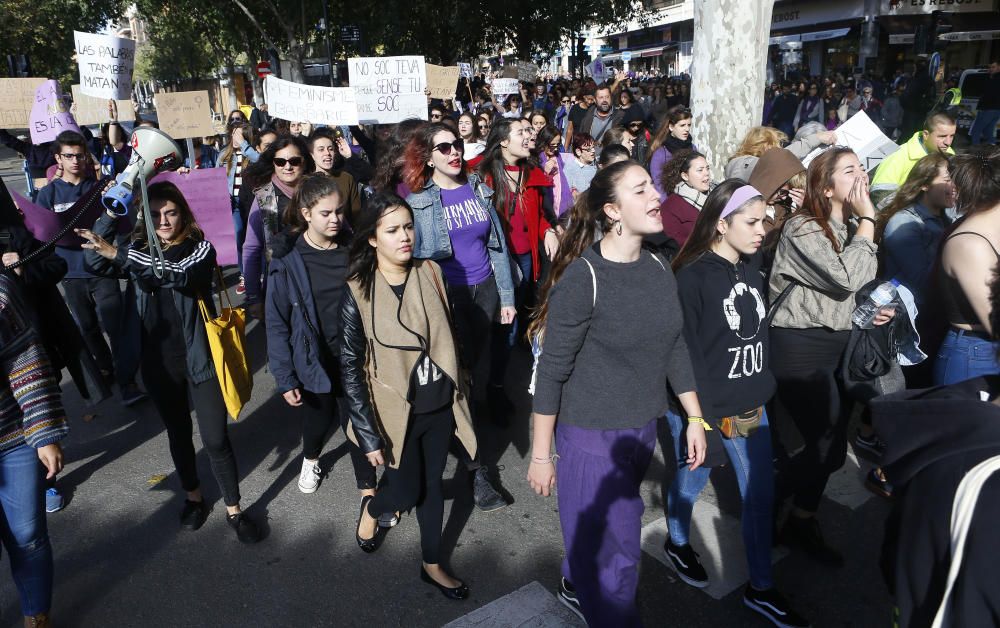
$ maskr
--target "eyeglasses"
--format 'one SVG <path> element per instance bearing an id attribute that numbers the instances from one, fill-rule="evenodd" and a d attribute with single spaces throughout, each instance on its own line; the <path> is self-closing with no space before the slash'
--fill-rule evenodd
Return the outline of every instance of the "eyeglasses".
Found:
<path id="1" fill-rule="evenodd" d="M 87 156 L 86 153 L 60 153 L 60 155 L 63 159 L 70 160 L 81 161 L 85 160 Z"/>
<path id="2" fill-rule="evenodd" d="M 596 152 L 596 148 L 593 144 L 588 146 L 581 147 L 578 149 L 584 152 Z"/>
<path id="3" fill-rule="evenodd" d="M 464 141 L 461 139 L 456 139 L 454 142 L 450 143 L 445 142 L 434 145 L 432 149 L 446 156 L 451 155 L 454 150 L 460 153 L 464 153 Z"/>
<path id="4" fill-rule="evenodd" d="M 273 158 L 273 164 L 278 167 L 284 167 L 286 164 L 291 166 L 294 168 L 301 166 L 304 162 L 304 158 L 300 156 L 296 156 L 291 158 L 281 158 L 277 157 Z"/>

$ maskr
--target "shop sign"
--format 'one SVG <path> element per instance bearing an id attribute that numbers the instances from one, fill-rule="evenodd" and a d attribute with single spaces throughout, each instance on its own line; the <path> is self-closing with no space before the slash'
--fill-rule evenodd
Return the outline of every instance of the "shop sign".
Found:
<path id="1" fill-rule="evenodd" d="M 840 2 L 823 3 L 811 2 L 794 2 L 778 4 L 773 8 L 771 30 L 781 30 L 830 22 L 860 18 L 864 16 L 864 0 L 844 0 Z"/>
<path id="2" fill-rule="evenodd" d="M 984 12 L 993 11 L 996 5 L 996 0 L 881 0 L 881 15 L 912 15 L 929 14 L 935 11 L 941 11 L 953 13 Z"/>

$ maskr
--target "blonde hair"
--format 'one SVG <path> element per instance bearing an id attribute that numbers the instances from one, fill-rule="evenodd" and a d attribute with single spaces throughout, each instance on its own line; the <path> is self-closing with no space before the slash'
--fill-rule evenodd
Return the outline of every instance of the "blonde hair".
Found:
<path id="1" fill-rule="evenodd" d="M 761 126 L 757 126 L 750 129 L 740 146 L 730 159 L 742 156 L 747 156 L 760 157 L 768 150 L 772 148 L 781 148 L 788 140 L 788 136 L 779 130 L 771 127 Z"/>

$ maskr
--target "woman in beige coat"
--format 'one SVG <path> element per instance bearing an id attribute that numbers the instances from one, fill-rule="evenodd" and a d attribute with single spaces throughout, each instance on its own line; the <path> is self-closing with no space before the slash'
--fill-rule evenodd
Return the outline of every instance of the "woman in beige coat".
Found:
<path id="1" fill-rule="evenodd" d="M 439 563 L 443 510 L 442 477 L 451 440 L 454 434 L 472 457 L 476 454 L 476 442 L 470 418 L 464 372 L 460 370 L 442 272 L 435 262 L 412 259 L 414 232 L 412 211 L 405 201 L 395 195 L 381 194 L 370 199 L 361 214 L 351 254 L 350 274 L 341 314 L 342 345 L 341 356 L 343 387 L 348 401 L 352 435 L 373 466 L 386 465 L 382 488 L 377 495 L 362 500 L 357 535 L 358 546 L 368 553 L 377 550 L 381 536 L 377 523 L 380 514 L 406 510 L 415 505 L 420 528 L 423 559 L 420 577 L 451 599 L 465 599 L 470 591 L 464 583 L 448 574 Z"/>

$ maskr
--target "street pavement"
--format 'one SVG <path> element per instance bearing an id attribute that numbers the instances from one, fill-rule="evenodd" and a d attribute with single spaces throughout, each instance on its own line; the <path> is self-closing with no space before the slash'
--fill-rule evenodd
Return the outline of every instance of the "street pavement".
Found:
<path id="1" fill-rule="evenodd" d="M 300 421 L 275 393 L 266 365 L 263 327 L 252 322 L 247 330 L 255 394 L 237 422 L 230 422 L 230 434 L 239 464 L 244 509 L 264 526 L 266 537 L 256 546 L 242 546 L 224 521 L 224 506 L 204 453 L 198 459 L 203 489 L 212 509 L 208 522 L 196 533 L 179 529 L 178 518 L 183 500 L 161 422 L 148 401 L 126 410 L 113 398 L 89 407 L 64 376 L 64 398 L 73 431 L 64 442 L 68 462 L 58 481 L 68 501 L 65 510 L 48 516 L 56 568 L 53 616 L 57 626 L 450 626 L 454 627 L 579 626 L 583 624 L 556 601 L 562 546 L 556 499 L 536 496 L 525 483 L 530 439 L 526 385 L 531 362 L 524 351 L 512 360 L 507 386 L 517 409 L 504 423 L 483 425 L 484 460 L 495 464 L 511 506 L 491 513 L 478 512 L 471 500 L 471 478 L 450 459 L 445 475 L 446 507 L 444 533 L 445 563 L 472 588 L 468 601 L 452 602 L 419 580 L 420 554 L 416 517 L 405 514 L 376 554 L 364 555 L 353 540 L 359 502 L 343 432 L 333 431 L 320 461 L 328 474 L 316 494 L 304 495 L 295 486 L 301 463 Z M 746 574 L 739 528 L 739 495 L 729 467 L 716 469 L 695 510 L 693 542 L 712 578 L 712 586 L 699 591 L 676 579 L 664 562 L 661 546 L 665 529 L 661 485 L 670 472 L 660 450 L 672 450 L 666 429 L 642 489 L 646 505 L 638 601 L 646 626 L 703 626 L 762 627 L 771 625 L 742 606 L 741 593 Z M 888 506 L 862 489 L 861 478 L 866 467 L 852 456 L 832 483 L 819 514 L 830 543 L 844 550 L 847 566 L 837 571 L 780 548 L 774 553 L 776 584 L 816 626 L 887 626 L 891 607 L 877 564 Z M 20 626 L 18 599 L 10 576 L 0 576 L 0 626 Z M 0 148 L 0 174 L 9 185 L 18 181 L 19 163 Z"/>

